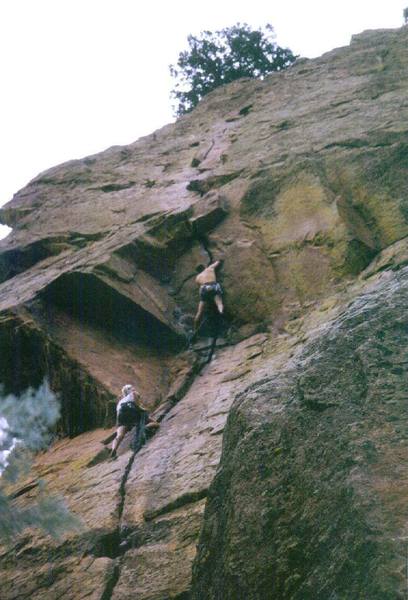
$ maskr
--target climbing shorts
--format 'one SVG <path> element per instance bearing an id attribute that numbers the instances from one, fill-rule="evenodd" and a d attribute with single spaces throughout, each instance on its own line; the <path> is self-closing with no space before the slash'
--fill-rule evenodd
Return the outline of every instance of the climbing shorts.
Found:
<path id="1" fill-rule="evenodd" d="M 220 295 L 220 296 L 224 293 L 220 284 L 216 282 L 210 282 L 200 286 L 199 293 L 200 300 L 205 302 L 213 300 L 216 295 Z"/>
<path id="2" fill-rule="evenodd" d="M 117 417 L 117 426 L 123 426 L 132 427 L 137 424 L 137 423 L 144 411 L 143 411 L 132 402 L 121 404 Z"/>

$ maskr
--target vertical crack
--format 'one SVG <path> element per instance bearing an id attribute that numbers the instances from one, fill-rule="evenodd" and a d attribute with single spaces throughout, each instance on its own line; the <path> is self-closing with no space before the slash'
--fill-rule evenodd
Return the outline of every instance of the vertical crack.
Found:
<path id="1" fill-rule="evenodd" d="M 213 137 L 211 140 L 211 142 L 208 148 L 204 153 L 202 158 L 200 162 L 202 162 L 206 159 L 213 148 L 215 144 L 215 141 Z"/>
<path id="2" fill-rule="evenodd" d="M 112 573 L 107 582 L 104 590 L 99 600 L 111 600 L 114 589 L 118 581 L 120 573 L 120 567 L 117 561 L 115 565 L 114 565 Z"/>
<path id="3" fill-rule="evenodd" d="M 208 257 L 208 266 L 213 262 L 213 256 L 209 247 L 209 243 L 207 237 L 203 234 L 199 234 L 197 231 L 196 223 L 191 223 L 192 231 L 192 239 L 197 241 Z M 175 296 L 180 293 L 186 282 L 193 278 L 198 273 L 194 272 L 186 276 L 181 282 L 179 286 L 175 289 L 171 291 L 171 295 Z"/>
<path id="4" fill-rule="evenodd" d="M 126 539 L 126 532 L 122 531 L 121 524 L 126 497 L 126 486 L 129 475 L 135 460 L 136 455 L 141 446 L 138 450 L 133 452 L 126 466 L 120 483 L 119 492 L 119 500 L 117 508 L 118 520 L 118 525 L 111 539 L 111 543 L 110 556 L 115 559 L 115 563 L 100 600 L 111 600 L 115 588 L 119 579 L 121 571 L 121 563 L 122 557 L 126 551 L 128 546 Z M 218 331 L 212 340 L 209 353 L 205 361 L 197 361 L 193 366 L 181 391 L 178 395 L 179 397 L 170 399 L 164 411 L 162 410 L 159 418 L 162 420 L 167 413 L 170 412 L 174 405 L 184 397 L 187 393 L 194 381 L 196 376 L 200 373 L 204 366 L 211 361 L 217 343 Z M 196 224 L 192 222 L 192 229 L 193 239 L 196 239 L 208 257 L 208 266 L 214 261 L 213 256 L 209 246 L 209 242 L 207 238 L 204 234 L 200 234 L 197 230 Z M 185 283 L 196 274 L 194 273 L 184 278 L 181 284 L 175 293 L 180 292 Z"/>
<path id="5" fill-rule="evenodd" d="M 120 497 L 118 505 L 118 514 L 119 528 L 120 526 L 120 522 L 122 518 L 123 513 L 126 494 L 126 484 L 137 453 L 138 452 L 133 452 L 124 471 L 121 481 L 120 485 L 119 492 Z M 120 544 L 120 537 L 119 542 Z"/>
<path id="6" fill-rule="evenodd" d="M 209 247 L 209 243 L 207 238 L 205 234 L 201 234 L 197 231 L 197 227 L 195 222 L 193 222 L 192 225 L 193 238 L 195 238 L 199 243 L 201 247 L 206 253 L 208 257 L 209 260 L 208 265 L 210 265 L 213 261 L 214 263 L 213 256 Z"/>
<path id="7" fill-rule="evenodd" d="M 114 559 L 114 564 L 113 569 L 107 581 L 103 592 L 101 596 L 100 600 L 111 600 L 113 592 L 119 579 L 121 571 L 121 560 L 122 556 L 127 549 L 125 536 L 123 534 L 121 527 L 121 523 L 126 496 L 126 484 L 136 456 L 143 446 L 143 442 L 136 451 L 133 451 L 129 459 L 122 476 L 119 489 L 119 501 L 117 506 L 118 524 L 111 538 L 111 542 L 110 557 Z"/>
<path id="8" fill-rule="evenodd" d="M 111 571 L 108 577 L 103 591 L 100 600 L 111 600 L 116 586 L 120 577 L 123 557 L 130 546 L 128 538 L 129 532 L 121 528 L 121 524 L 126 497 L 126 485 L 137 454 L 143 446 L 142 443 L 137 450 L 133 451 L 126 465 L 120 482 L 119 493 L 119 501 L 117 506 L 118 524 L 116 529 L 110 537 L 110 553 L 100 553 L 99 556 L 108 556 L 114 559 L 114 563 Z M 171 397 L 169 397 L 164 407 L 158 409 L 152 416 L 160 421 L 171 411 L 173 407 L 185 397 L 193 384 L 196 378 L 211 359 L 215 346 L 217 338 L 214 338 L 211 345 L 211 351 L 209 357 L 204 361 L 196 360 L 187 374 L 178 391 Z M 184 592 L 178 596 L 181 600 L 189 597 L 188 592 Z"/>

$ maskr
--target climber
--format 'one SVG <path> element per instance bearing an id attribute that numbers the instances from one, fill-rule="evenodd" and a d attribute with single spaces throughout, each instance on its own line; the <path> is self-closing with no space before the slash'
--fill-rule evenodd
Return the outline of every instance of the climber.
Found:
<path id="1" fill-rule="evenodd" d="M 195 280 L 200 287 L 199 290 L 199 303 L 197 313 L 194 319 L 194 332 L 197 333 L 203 315 L 206 307 L 211 303 L 215 304 L 219 314 L 223 316 L 224 309 L 222 295 L 224 294 L 220 284 L 216 281 L 216 269 L 220 266 L 222 262 L 220 259 L 205 268 L 202 264 L 197 267 L 198 274 Z"/>
<path id="2" fill-rule="evenodd" d="M 141 421 L 146 422 L 145 428 L 150 430 L 159 428 L 159 423 L 147 415 L 147 413 L 140 403 L 140 395 L 133 386 L 128 384 L 122 388 L 122 397 L 118 399 L 116 408 L 117 418 L 117 427 L 116 436 L 113 442 L 110 455 L 112 459 L 116 459 L 117 455 L 117 450 L 126 433 L 135 426 L 139 427 Z"/>

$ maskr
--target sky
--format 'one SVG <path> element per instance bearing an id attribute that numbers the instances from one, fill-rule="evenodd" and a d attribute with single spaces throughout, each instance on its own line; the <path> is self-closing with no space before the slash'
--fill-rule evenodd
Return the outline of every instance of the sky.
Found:
<path id="1" fill-rule="evenodd" d="M 0 206 L 9 201 L 15 193 L 41 172 L 62 162 L 96 153 L 113 145 L 130 143 L 174 120 L 169 91 L 175 86 L 167 67 L 176 63 L 179 52 L 187 48 L 187 36 L 206 30 L 215 31 L 241 22 L 257 28 L 269 23 L 274 26 L 277 43 L 302 56 L 313 58 L 336 47 L 348 45 L 352 35 L 368 29 L 401 27 L 403 20 L 402 14 L 408 0 L 389 0 L 382 2 L 367 0 L 344 0 L 340 3 L 329 0 L 287 0 L 275 3 L 264 0 L 234 0 L 233 4 L 217 0 L 204 0 L 200 3 L 182 0 L 0 0 L 0 163 L 2 167 L 0 181 Z M 0 225 L 0 239 L 8 234 L 9 228 Z"/>

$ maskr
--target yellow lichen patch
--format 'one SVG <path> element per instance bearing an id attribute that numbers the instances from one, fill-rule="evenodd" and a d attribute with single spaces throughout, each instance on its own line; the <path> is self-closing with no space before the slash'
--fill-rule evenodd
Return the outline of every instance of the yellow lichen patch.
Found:
<path id="1" fill-rule="evenodd" d="M 394 269 L 408 264 L 408 239 L 405 238 L 386 248 L 382 251 L 362 274 L 363 279 L 370 277 L 387 268 L 392 268 Z"/>
<path id="2" fill-rule="evenodd" d="M 384 194 L 371 194 L 363 188 L 358 190 L 356 197 L 357 202 L 363 204 L 372 216 L 373 222 L 377 235 L 379 246 L 383 248 L 408 235 L 408 226 L 399 206 L 399 201 Z"/>
<path id="3" fill-rule="evenodd" d="M 321 294 L 327 287 L 332 277 L 332 272 L 330 266 L 330 259 L 325 250 L 309 246 L 299 249 L 292 249 L 281 257 L 276 259 L 275 263 L 280 285 L 285 287 L 289 292 L 286 297 L 299 301 L 301 304 L 310 299 L 315 298 Z"/>
<path id="4" fill-rule="evenodd" d="M 391 185 L 392 177 L 391 170 L 389 174 L 390 180 L 388 187 L 384 185 L 384 180 L 378 175 L 379 165 L 370 169 L 364 168 L 357 160 L 352 164 L 347 164 L 340 169 L 337 165 L 330 177 L 339 194 L 337 200 L 339 212 L 350 234 L 371 248 L 379 250 L 406 236 L 408 232 L 408 225 L 404 213 L 401 209 L 403 194 L 399 191 L 394 190 Z M 398 180 L 398 172 L 394 176 Z"/>
<path id="5" fill-rule="evenodd" d="M 353 238 L 340 240 L 330 251 L 331 263 L 333 274 L 337 277 L 346 277 L 350 275 L 358 275 L 361 271 L 365 269 L 375 255 L 376 251 L 365 245 L 359 238 Z"/>
<path id="6" fill-rule="evenodd" d="M 275 311 L 279 304 L 279 292 L 275 275 L 271 263 L 256 243 L 250 243 L 244 240 L 238 240 L 235 244 L 229 248 L 228 255 L 223 273 L 223 282 L 226 292 L 225 298 L 228 310 L 243 322 L 259 321 L 266 318 Z"/>
<path id="7" fill-rule="evenodd" d="M 311 241 L 320 234 L 326 234 L 335 228 L 339 222 L 339 218 L 336 206 L 330 197 L 329 193 L 322 185 L 320 181 L 315 175 L 308 173 L 302 173 L 278 195 L 273 206 L 275 215 L 271 218 L 256 219 L 261 229 L 267 249 L 278 250 L 293 244 L 297 244 L 307 241 Z"/>

